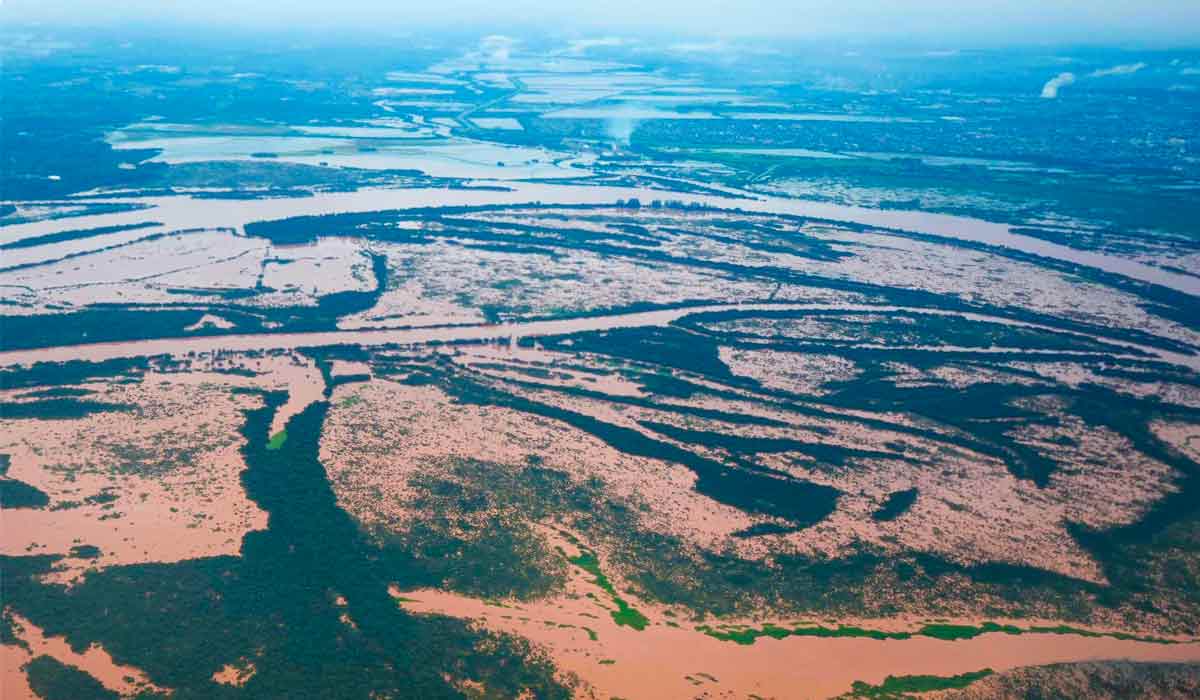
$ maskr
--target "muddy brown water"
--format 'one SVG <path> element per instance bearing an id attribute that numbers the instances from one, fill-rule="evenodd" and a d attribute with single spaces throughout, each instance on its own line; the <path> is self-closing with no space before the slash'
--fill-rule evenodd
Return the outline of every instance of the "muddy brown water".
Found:
<path id="1" fill-rule="evenodd" d="M 0 228 L 0 244 L 62 230 L 116 225 L 155 220 L 175 229 L 231 227 L 240 228 L 249 222 L 298 216 L 428 207 L 525 204 L 537 202 L 556 205 L 607 204 L 634 198 L 644 202 L 667 199 L 685 203 L 758 213 L 797 215 L 935 235 L 948 238 L 1004 247 L 1047 258 L 1086 266 L 1200 296 L 1200 277 L 1175 272 L 1119 257 L 1074 248 L 1014 233 L 1009 225 L 966 217 L 915 211 L 884 210 L 762 195 L 742 198 L 620 187 L 552 184 L 543 182 L 477 182 L 497 189 L 457 188 L 365 189 L 352 192 L 320 193 L 305 199 L 201 200 L 184 197 L 150 197 L 138 200 L 152 208 L 137 211 L 25 223 Z"/>

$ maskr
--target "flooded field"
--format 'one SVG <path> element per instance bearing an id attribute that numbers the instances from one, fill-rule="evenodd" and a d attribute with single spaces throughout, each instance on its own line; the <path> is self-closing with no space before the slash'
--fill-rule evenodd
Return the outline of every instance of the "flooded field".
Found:
<path id="1" fill-rule="evenodd" d="M 447 207 L 507 205 L 539 202 L 545 204 L 611 204 L 632 198 L 647 201 L 666 198 L 685 204 L 841 221 L 1009 248 L 1026 253 L 1098 269 L 1195 295 L 1200 294 L 1200 279 L 1123 259 L 1071 248 L 1011 232 L 1007 225 L 923 212 L 888 211 L 775 198 L 734 199 L 690 194 L 595 186 L 588 187 L 525 183 L 506 183 L 502 190 L 430 189 L 381 190 L 319 195 L 300 201 L 272 200 L 214 201 L 185 198 L 148 198 L 142 201 L 152 209 L 139 215 L 114 214 L 75 218 L 70 225 L 82 228 L 118 225 L 151 217 L 173 228 L 239 228 L 250 222 L 281 217 L 405 209 L 435 206 Z M 6 243 L 63 229 L 61 224 L 39 222 L 34 224 L 19 224 L 0 228 L 0 242 Z"/>
<path id="2" fill-rule="evenodd" d="M 1200 681 L 1200 284 L 1191 54 L 1059 50 L 820 48 L 773 41 L 646 39 L 559 31 L 545 36 L 439 34 L 379 21 L 383 35 L 348 44 L 339 29 L 272 39 L 96 36 L 29 26 L 4 39 L 5 147 L 0 224 L 0 689 L 9 698 L 437 698 L 570 700 L 832 698 L 987 700 L 1010 697 L 1190 697 Z"/>

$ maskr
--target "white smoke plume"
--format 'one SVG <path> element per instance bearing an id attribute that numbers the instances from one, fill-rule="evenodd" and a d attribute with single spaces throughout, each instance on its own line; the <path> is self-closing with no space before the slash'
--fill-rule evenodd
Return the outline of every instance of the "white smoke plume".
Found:
<path id="1" fill-rule="evenodd" d="M 1073 84 L 1076 80 L 1075 74 L 1070 72 L 1063 72 L 1046 82 L 1043 87 L 1041 93 L 1041 97 L 1045 99 L 1053 99 L 1057 98 L 1059 89 L 1065 86 Z"/>
<path id="2" fill-rule="evenodd" d="M 1122 64 L 1107 68 L 1094 70 L 1085 74 L 1082 78 L 1093 79 L 1115 76 L 1123 76 L 1135 74 L 1148 66 L 1145 62 Z M 1046 82 L 1041 90 L 1041 97 L 1047 99 L 1055 99 L 1058 95 L 1060 89 L 1077 82 L 1077 77 L 1074 73 L 1063 72 Z"/>
<path id="3" fill-rule="evenodd" d="M 478 50 L 485 60 L 492 63 L 506 63 L 510 58 L 513 47 L 519 41 L 514 38 L 502 35 L 490 35 L 482 38 L 480 41 Z"/>
<path id="4" fill-rule="evenodd" d="M 1095 70 L 1087 75 L 1091 78 L 1096 78 L 1109 76 L 1128 75 L 1135 73 L 1146 67 L 1148 65 L 1142 61 L 1137 63 L 1117 65 L 1110 68 Z"/>
<path id="5" fill-rule="evenodd" d="M 620 37 L 610 36 L 609 37 L 578 39 L 569 40 L 567 48 L 561 52 L 571 56 L 580 56 L 586 53 L 592 48 L 615 47 L 625 45 L 628 41 Z"/>
<path id="6" fill-rule="evenodd" d="M 632 135 L 639 120 L 635 115 L 638 110 L 633 104 L 625 103 L 617 113 L 606 121 L 605 127 L 606 133 L 617 145 L 626 146 L 630 145 Z"/>

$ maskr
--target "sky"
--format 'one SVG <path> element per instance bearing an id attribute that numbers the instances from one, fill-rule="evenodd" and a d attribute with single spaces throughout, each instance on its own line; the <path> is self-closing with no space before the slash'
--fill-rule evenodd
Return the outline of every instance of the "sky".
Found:
<path id="1" fill-rule="evenodd" d="M 7 21 L 33 21 L 58 24 L 176 23 L 258 29 L 284 27 L 292 29 L 363 28 L 378 32 L 444 27 L 458 29 L 496 25 L 562 33 L 617 32 L 735 37 L 855 38 L 997 44 L 1064 43 L 1122 43 L 1200 46 L 1200 0 L 591 0 L 253 0 L 1 0 L 0 15 Z"/>

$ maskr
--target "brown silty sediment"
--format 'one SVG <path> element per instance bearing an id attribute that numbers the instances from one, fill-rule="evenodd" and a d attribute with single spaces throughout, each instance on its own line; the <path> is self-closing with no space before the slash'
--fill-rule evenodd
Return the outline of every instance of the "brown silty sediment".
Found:
<path id="1" fill-rule="evenodd" d="M 887 453 L 904 443 L 906 453 L 920 455 L 916 463 L 901 457 L 855 458 L 853 470 L 829 470 L 802 453 L 775 452 L 758 456 L 761 463 L 811 481 L 834 486 L 844 493 L 835 512 L 819 524 L 795 533 L 757 537 L 753 545 L 731 539 L 726 531 L 724 546 L 744 552 L 797 552 L 813 555 L 838 556 L 857 543 L 867 542 L 888 550 L 931 551 L 964 563 L 995 561 L 1025 564 L 1087 580 L 1103 581 L 1100 569 L 1067 531 L 1068 520 L 1096 527 L 1110 527 L 1135 521 L 1154 501 L 1175 490 L 1175 473 L 1170 468 L 1135 451 L 1126 439 L 1103 429 L 1088 430 L 1080 420 L 1060 414 L 1061 425 L 1051 434 L 1030 433 L 1025 439 L 1071 467 L 1054 473 L 1045 489 L 1013 476 L 1001 460 L 960 448 L 854 422 L 812 418 L 778 411 L 772 415 L 793 424 L 786 428 L 731 424 L 564 394 L 533 389 L 527 385 L 503 388 L 537 401 L 587 415 L 667 441 L 671 439 L 646 429 L 639 421 L 652 420 L 691 429 L 749 437 L 780 438 Z M 916 487 L 922 495 L 910 511 L 896 520 L 881 522 L 871 517 L 890 493 Z M 677 446 L 720 459 L 723 452 L 675 442 Z M 1069 450 L 1053 440 L 1064 436 L 1075 442 Z"/>
<path id="2" fill-rule="evenodd" d="M 1176 489 L 1174 470 L 1135 451 L 1126 439 L 1105 429 L 1092 429 L 1050 405 L 1041 408 L 1060 420 L 1057 428 L 1026 428 L 1013 436 L 1064 464 L 1043 488 L 1015 477 L 999 459 L 908 434 L 867 426 L 854 420 L 816 419 L 780 409 L 757 410 L 791 425 L 782 428 L 735 424 L 538 389 L 536 384 L 586 388 L 619 396 L 640 396 L 637 385 L 612 372 L 587 378 L 565 365 L 580 366 L 586 358 L 535 350 L 481 346 L 452 352 L 452 361 L 498 383 L 500 389 L 549 405 L 590 416 L 719 460 L 723 452 L 675 441 L 649 430 L 641 421 L 655 421 L 690 429 L 755 438 L 785 439 L 896 454 L 892 457 L 855 458 L 855 469 L 828 470 L 803 453 L 782 451 L 759 455 L 760 463 L 805 479 L 838 488 L 843 494 L 834 513 L 816 525 L 797 532 L 746 539 L 732 536 L 749 525 L 769 521 L 725 506 L 693 491 L 694 477 L 679 466 L 627 456 L 565 423 L 500 407 L 455 404 L 437 388 L 373 384 L 338 390 L 358 402 L 332 411 L 322 446 L 338 496 L 352 513 L 371 525 L 417 518 L 402 505 L 413 497 L 407 482 L 416 475 L 445 474 L 455 459 L 475 459 L 522 468 L 530 454 L 582 481 L 595 475 L 617 495 L 641 504 L 640 517 L 646 527 L 682 537 L 690 545 L 757 559 L 784 552 L 837 557 L 864 543 L 890 551 L 927 551 L 967 564 L 995 561 L 1022 564 L 1102 583 L 1104 574 L 1067 531 L 1067 521 L 1103 528 L 1134 522 L 1157 500 Z M 871 517 L 893 492 L 917 487 L 921 496 L 910 510 L 897 519 L 882 522 Z M 727 398 L 709 402 L 702 395 L 686 401 L 693 405 L 737 410 Z M 550 375 L 530 378 L 524 368 L 540 367 Z M 915 462 L 894 451 L 902 443 L 906 455 L 920 455 Z"/>
<path id="3" fill-rule="evenodd" d="M 247 498 L 239 476 L 246 466 L 241 454 L 243 411 L 262 405 L 258 396 L 233 393 L 235 387 L 289 390 L 289 401 L 276 412 L 274 428 L 279 429 L 309 402 L 321 398 L 322 379 L 311 361 L 286 356 L 196 361 L 196 371 L 149 372 L 133 383 L 96 381 L 81 385 L 95 392 L 85 399 L 123 405 L 130 410 L 96 412 L 74 419 L 0 419 L 4 437 L 0 452 L 11 454 L 10 476 L 44 491 L 50 499 L 46 508 L 5 510 L 2 552 L 13 556 L 32 553 L 65 555 L 48 579 L 68 583 L 89 569 L 145 562 L 173 562 L 192 558 L 239 553 L 244 534 L 266 527 L 267 514 Z M 205 363 L 260 372 L 253 377 L 203 371 Z M 73 549 L 86 544 L 100 549 L 97 558 L 73 555 Z M 24 390 L 11 390 L 3 398 L 11 401 Z"/>
<path id="4" fill-rule="evenodd" d="M 49 656 L 62 663 L 79 669 L 91 676 L 109 690 L 124 696 L 130 696 L 143 692 L 169 693 L 169 690 L 156 686 L 140 669 L 115 663 L 111 656 L 99 645 L 93 644 L 81 653 L 73 650 L 64 637 L 47 637 L 41 629 L 22 617 L 10 611 L 16 638 L 23 646 L 12 644 L 0 645 L 0 655 L 3 661 L 0 671 L 0 695 L 6 700 L 20 700 L 37 697 L 31 689 L 23 666 L 34 658 L 44 655 Z"/>
<path id="5" fill-rule="evenodd" d="M 645 502 L 650 508 L 642 514 L 645 527 L 709 546 L 720 546 L 727 533 L 748 527 L 755 521 L 739 510 L 718 503 L 693 491 L 694 475 L 682 466 L 621 453 L 600 440 L 560 422 L 501 407 L 456 404 L 437 386 L 415 387 L 378 379 L 366 384 L 338 386 L 322 435 L 321 455 L 340 505 L 366 526 L 394 526 L 419 520 L 424 515 L 410 506 L 415 494 L 409 483 L 414 477 L 448 475 L 455 459 L 473 459 L 522 469 L 531 455 L 539 457 L 544 467 L 563 471 L 579 482 L 599 477 L 613 496 Z"/>
<path id="6" fill-rule="evenodd" d="M 733 374 L 754 379 L 764 387 L 817 396 L 824 394 L 823 385 L 835 381 L 848 381 L 859 373 L 853 362 L 834 355 L 787 352 L 765 349 L 747 349 L 722 346 L 719 350 L 719 356 Z"/>
<path id="7" fill-rule="evenodd" d="M 627 592 L 619 577 L 606 572 L 621 595 L 648 618 L 650 624 L 642 631 L 617 624 L 611 613 L 616 608 L 608 595 L 594 583 L 592 575 L 574 566 L 563 590 L 551 597 L 533 601 L 476 599 L 443 590 L 402 591 L 393 587 L 392 594 L 406 610 L 470 619 L 481 628 L 515 634 L 529 639 L 552 658 L 564 679 L 582 681 L 574 690 L 578 698 L 639 697 L 747 697 L 830 697 L 848 691 L 855 680 L 878 684 L 890 675 L 954 675 L 989 668 L 999 671 L 1023 666 L 1099 658 L 1122 658 L 1162 661 L 1200 661 L 1200 643 L 1169 645 L 1073 635 L 1033 634 L 1018 635 L 990 634 L 968 640 L 946 641 L 920 636 L 902 640 L 803 637 L 759 638 L 750 646 L 719 640 L 703 633 L 687 611 L 648 603 Z M 543 537 L 566 556 L 579 555 L 578 538 L 567 538 L 558 525 L 538 527 Z M 845 621 L 868 629 L 917 630 L 927 621 L 916 618 Z M 828 621 L 794 621 L 807 627 Z M 1028 619 L 1019 624 L 1038 624 Z"/>
<path id="8" fill-rule="evenodd" d="M 227 664 L 213 674 L 212 679 L 215 682 L 220 684 L 239 687 L 244 685 L 258 672 L 254 662 L 248 659 L 241 659 L 237 663 Z"/>
<path id="9" fill-rule="evenodd" d="M 1180 452 L 1186 455 L 1195 462 L 1200 463 L 1200 424 L 1165 421 L 1156 421 L 1149 426 L 1156 436 Z"/>
<path id="10" fill-rule="evenodd" d="M 1130 294 L 1026 263 L 933 241 L 917 241 L 878 231 L 859 231 L 828 224 L 804 223 L 752 213 L 604 210 L 589 212 L 646 225 L 660 240 L 659 250 L 686 258 L 753 267 L 771 266 L 801 273 L 960 296 L 1000 306 L 1017 307 L 1101 325 L 1141 330 L 1182 341 L 1200 342 L 1196 332 L 1148 313 Z M 383 325 L 417 326 L 481 322 L 484 304 L 509 308 L 521 316 L 615 308 L 634 302 L 669 303 L 695 299 L 731 301 L 769 298 L 780 301 L 814 297 L 813 288 L 746 279 L 675 262 L 649 262 L 575 249 L 561 250 L 556 258 L 468 248 L 449 238 L 428 245 L 372 242 L 372 250 L 388 257 L 390 283 L 376 307 L 340 320 L 343 329 Z M 340 291 L 370 289 L 373 284 L 362 240 L 328 237 L 305 246 L 270 246 L 261 239 L 238 237 L 229 231 L 210 230 L 143 242 L 69 261 L 3 273 L 0 282 L 14 299 L 46 311 L 101 302 L 205 302 L 203 295 L 177 295 L 178 288 L 255 289 L 260 280 L 275 291 L 256 295 L 252 305 L 313 305 L 319 295 Z M 739 233 L 724 241 L 711 238 L 711 223 L 746 220 L 774 225 L 782 236 L 825 244 L 848 256 L 828 261 L 780 251 L 767 254 L 737 240 Z M 516 220 L 560 226 L 559 212 L 523 212 Z M 471 214 L 475 225 L 514 220 L 514 214 L 501 212 Z M 426 220 L 416 225 L 436 232 L 442 225 Z M 184 202 L 161 200 L 164 205 L 190 209 Z M 980 284 L 991 279 L 1006 279 L 1006 284 Z M 260 201 L 244 208 L 270 207 Z M 519 283 L 496 287 L 501 279 Z M 832 296 L 845 299 L 857 296 L 840 293 Z"/>

